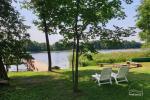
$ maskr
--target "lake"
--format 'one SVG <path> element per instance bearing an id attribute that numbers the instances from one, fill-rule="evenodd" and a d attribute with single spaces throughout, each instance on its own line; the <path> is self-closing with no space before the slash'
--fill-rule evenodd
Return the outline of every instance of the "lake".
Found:
<path id="1" fill-rule="evenodd" d="M 52 62 L 52 66 L 61 66 L 59 67 L 63 68 L 69 67 L 69 55 L 71 55 L 71 51 L 52 51 L 51 54 Z M 35 59 L 36 60 L 43 62 L 48 64 L 48 60 L 47 53 L 45 52 L 43 53 L 33 53 L 32 55 Z"/>
<path id="2" fill-rule="evenodd" d="M 62 68 L 62 69 L 70 67 L 69 66 L 69 56 L 73 53 L 70 51 L 53 51 L 51 52 L 52 62 L 52 66 L 58 66 Z M 48 64 L 48 60 L 47 53 L 45 52 L 41 52 L 43 53 L 32 53 L 32 55 L 35 59 L 36 60 L 42 62 L 46 64 Z M 115 50 L 99 50 L 99 52 L 104 53 L 119 52 L 128 52 L 126 51 L 131 52 L 140 51 L 140 49 L 119 49 Z M 20 65 L 19 68 L 20 71 L 26 71 L 26 67 L 24 65 Z M 11 66 L 10 71 L 16 71 L 16 66 Z"/>

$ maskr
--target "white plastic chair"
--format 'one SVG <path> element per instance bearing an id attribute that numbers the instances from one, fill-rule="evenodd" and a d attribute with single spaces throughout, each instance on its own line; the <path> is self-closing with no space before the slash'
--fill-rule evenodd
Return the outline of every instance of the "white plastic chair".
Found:
<path id="1" fill-rule="evenodd" d="M 96 83 L 97 81 L 99 86 L 102 84 L 112 84 L 111 77 L 112 68 L 104 68 L 101 72 L 101 74 L 97 74 L 97 73 L 94 75 L 91 76 L 95 79 L 96 79 Z"/>
<path id="2" fill-rule="evenodd" d="M 115 80 L 116 84 L 118 84 L 120 82 L 124 82 L 124 81 L 128 82 L 127 77 L 126 77 L 129 71 L 129 67 L 127 66 L 122 66 L 121 68 L 120 66 L 118 73 L 116 74 L 117 73 L 112 73 L 111 75 Z"/>

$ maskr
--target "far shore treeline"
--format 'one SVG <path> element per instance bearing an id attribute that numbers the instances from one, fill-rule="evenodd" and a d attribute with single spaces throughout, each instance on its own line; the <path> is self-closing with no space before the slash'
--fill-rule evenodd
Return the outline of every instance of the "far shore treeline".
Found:
<path id="1" fill-rule="evenodd" d="M 134 41 L 125 41 L 121 43 L 118 43 L 118 45 L 112 45 L 109 43 L 105 43 L 98 40 L 96 41 L 92 41 L 88 43 L 85 45 L 91 46 L 95 49 L 99 50 L 102 49 L 130 49 L 137 48 L 141 48 L 142 44 L 142 43 Z M 26 46 L 27 51 L 32 52 L 39 52 L 46 51 L 46 43 L 41 43 L 34 41 L 30 41 L 32 40 L 28 41 L 27 45 Z M 73 42 L 66 42 L 62 40 L 59 41 L 55 43 L 56 44 L 51 45 L 51 50 L 56 51 L 67 50 L 71 50 L 72 48 Z M 81 43 L 80 45 L 82 48 L 82 46 L 86 44 L 84 44 Z"/>

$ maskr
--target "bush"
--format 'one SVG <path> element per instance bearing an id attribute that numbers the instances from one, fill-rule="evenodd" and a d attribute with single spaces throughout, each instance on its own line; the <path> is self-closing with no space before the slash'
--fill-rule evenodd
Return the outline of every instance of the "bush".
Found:
<path id="1" fill-rule="evenodd" d="M 143 58 L 132 58 L 131 61 L 136 62 L 150 62 L 150 57 L 147 57 Z"/>

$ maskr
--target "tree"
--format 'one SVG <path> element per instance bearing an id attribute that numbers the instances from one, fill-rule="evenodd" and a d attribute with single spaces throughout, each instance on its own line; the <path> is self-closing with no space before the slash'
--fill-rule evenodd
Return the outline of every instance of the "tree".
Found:
<path id="1" fill-rule="evenodd" d="M 17 11 L 14 8 L 11 4 L 12 2 L 12 0 L 1 0 L 0 3 L 0 36 L 0 78 L 3 79 L 7 80 L 8 78 L 5 67 L 4 65 L 8 65 L 13 63 L 14 62 L 14 58 L 22 59 L 26 53 L 26 51 L 24 47 L 24 43 L 28 38 L 29 40 L 29 35 L 26 31 L 29 27 L 23 24 L 23 20 L 24 21 Z"/>
<path id="2" fill-rule="evenodd" d="M 48 71 L 51 71 L 52 62 L 51 61 L 51 54 L 49 42 L 48 34 L 52 34 L 56 33 L 56 28 L 58 27 L 55 27 L 59 24 L 58 21 L 59 23 L 58 19 L 59 13 L 58 15 L 59 9 L 57 0 L 35 0 L 27 1 L 25 0 L 24 3 L 24 8 L 31 9 L 33 10 L 35 14 L 38 18 L 38 20 L 36 20 L 35 19 L 34 24 L 38 26 L 38 28 L 44 32 L 45 34 L 47 46 L 47 50 L 49 65 Z"/>
<path id="3" fill-rule="evenodd" d="M 100 37 L 100 40 L 108 40 L 119 41 L 122 39 L 119 37 L 127 37 L 132 34 L 131 33 L 133 28 L 127 29 L 120 28 L 116 26 L 114 26 L 114 30 L 106 29 L 105 26 L 108 21 L 114 18 L 123 19 L 125 18 L 125 14 L 121 5 L 123 1 L 119 0 L 75 0 L 69 0 L 67 1 L 62 1 L 61 8 L 63 13 L 59 16 L 64 16 L 68 19 L 63 19 L 62 18 L 63 22 L 59 27 L 61 30 L 61 32 L 59 33 L 63 34 L 64 37 L 69 37 L 66 39 L 71 39 L 75 38 L 76 48 L 75 47 L 76 51 L 75 70 L 75 74 L 73 79 L 74 83 L 74 92 L 77 92 L 78 90 L 78 69 L 79 53 L 80 49 L 79 51 L 80 40 L 85 41 L 83 42 L 88 42 L 88 40 L 93 39 L 96 37 Z M 133 1 L 131 0 L 123 0 L 127 3 L 129 4 Z"/>
<path id="4" fill-rule="evenodd" d="M 46 51 L 47 50 L 46 47 L 46 43 L 37 43 L 39 42 L 29 40 L 28 42 L 27 40 L 26 47 L 27 51 L 34 52 Z"/>
<path id="5" fill-rule="evenodd" d="M 140 6 L 139 6 L 137 10 L 138 12 L 138 16 L 137 23 L 136 23 L 139 29 L 140 28 L 142 31 L 138 34 L 140 34 L 141 40 L 145 41 L 145 43 L 150 45 L 150 0 L 142 0 L 142 2 Z"/>

